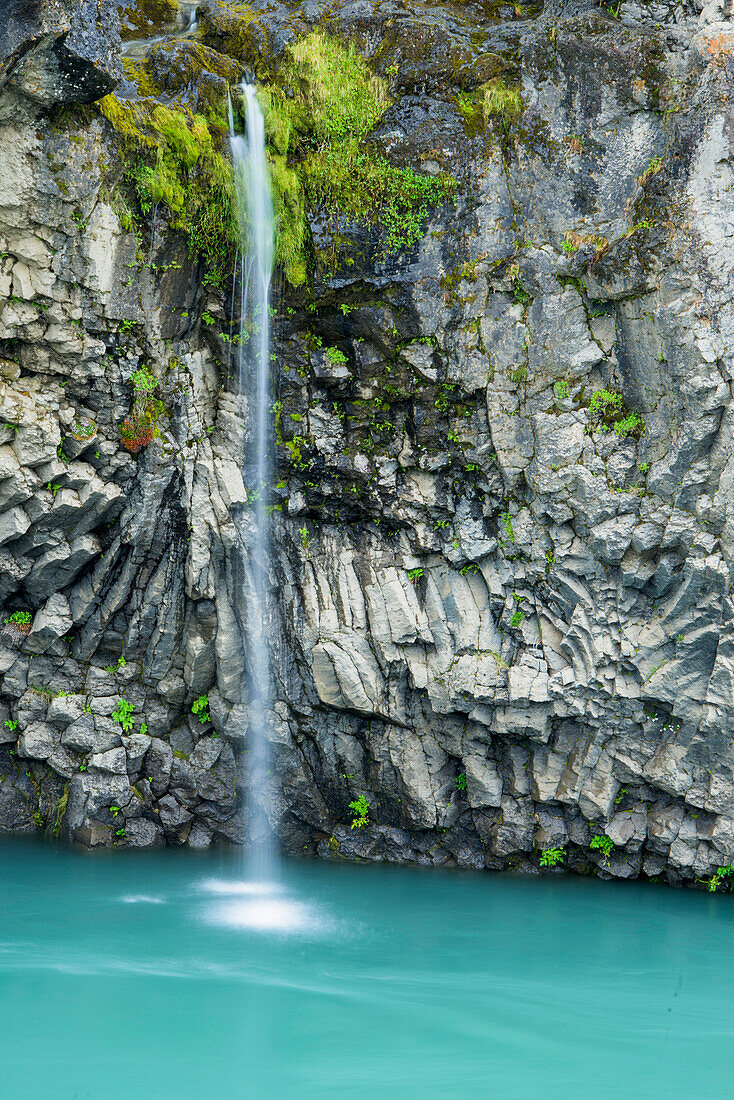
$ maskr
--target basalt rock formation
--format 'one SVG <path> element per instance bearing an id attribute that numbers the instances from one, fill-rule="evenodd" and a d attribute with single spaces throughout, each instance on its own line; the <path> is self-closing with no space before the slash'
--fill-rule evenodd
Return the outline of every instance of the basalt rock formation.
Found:
<path id="1" fill-rule="evenodd" d="M 44 830 L 89 845 L 207 844 L 241 838 L 236 757 L 247 733 L 247 677 L 239 589 L 246 575 L 248 502 L 240 470 L 243 410 L 234 388 L 231 265 L 210 278 L 213 191 L 191 208 L 161 156 L 139 163 L 145 108 L 187 112 L 196 156 L 166 114 L 154 117 L 190 173 L 226 154 L 221 121 L 227 86 L 249 69 L 271 97 L 273 162 L 283 238 L 273 369 L 273 430 L 280 468 L 272 492 L 272 646 L 281 838 L 290 853 L 529 871 L 548 861 L 582 873 L 700 882 L 734 858 L 734 750 L 732 276 L 734 249 L 731 86 L 734 79 L 734 29 L 723 3 L 516 6 L 495 3 L 201 4 L 191 34 L 176 4 L 125 6 L 125 39 L 149 25 L 150 43 L 133 41 L 122 75 L 118 29 L 106 3 L 50 3 L 19 5 L 0 42 L 0 463 L 0 830 Z M 354 137 L 352 177 L 394 197 L 367 211 L 348 190 L 349 171 L 324 183 L 330 137 L 307 136 L 321 77 L 299 44 L 332 42 L 375 97 L 369 130 Z"/>

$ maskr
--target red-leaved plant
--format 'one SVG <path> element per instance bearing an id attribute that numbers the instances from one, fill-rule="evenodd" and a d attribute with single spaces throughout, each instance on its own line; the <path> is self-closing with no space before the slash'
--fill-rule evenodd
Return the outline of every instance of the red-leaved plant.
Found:
<path id="1" fill-rule="evenodd" d="M 129 452 L 135 454 L 150 443 L 154 436 L 154 429 L 147 420 L 135 418 L 127 418 L 120 429 L 120 434 L 122 445 Z"/>

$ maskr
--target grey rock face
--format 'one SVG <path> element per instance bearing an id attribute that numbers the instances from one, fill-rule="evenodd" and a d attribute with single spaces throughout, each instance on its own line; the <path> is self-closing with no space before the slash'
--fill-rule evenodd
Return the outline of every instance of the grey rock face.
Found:
<path id="1" fill-rule="evenodd" d="M 113 89 L 123 74 L 119 56 L 119 20 L 114 6 L 101 0 L 5 0 L 0 35 L 0 87 L 7 82 L 37 103 L 48 106 L 58 103 L 90 103 Z"/>
<path id="2" fill-rule="evenodd" d="M 734 857 L 734 638 L 732 634 L 732 314 L 728 286 L 734 261 L 727 28 L 713 8 L 654 26 L 636 6 L 622 4 L 618 21 L 581 3 L 575 9 L 477 26 L 471 16 L 395 5 L 269 6 L 258 11 L 251 44 L 264 74 L 290 39 L 324 17 L 327 31 L 354 42 L 391 83 L 395 101 L 370 137 L 400 166 L 451 171 L 458 182 L 456 204 L 434 210 L 410 253 L 386 257 L 374 231 L 346 225 L 334 266 L 318 265 L 312 295 L 287 291 L 277 324 L 278 482 L 274 491 L 271 636 L 277 699 L 273 711 L 282 840 L 289 852 L 481 868 L 536 867 L 541 849 L 564 847 L 567 869 L 694 883 Z M 208 845 L 242 840 L 236 755 L 247 742 L 246 658 L 241 631 L 247 571 L 247 496 L 240 473 L 243 412 L 227 371 L 228 293 L 210 290 L 162 211 L 135 236 L 122 202 L 120 148 L 108 124 L 92 109 L 50 122 L 48 104 L 94 101 L 118 79 L 113 27 L 87 0 L 64 9 L 49 2 L 13 6 L 0 36 L 0 618 L 0 831 L 44 829 L 90 846 Z M 132 408 L 131 375 L 143 365 L 153 373 L 162 405 L 155 439 L 133 456 L 120 446 L 119 427 Z M 519 90 L 517 116 L 466 115 L 500 72 Z M 208 47 L 226 52 L 241 15 L 209 3 L 202 25 Z M 208 723 L 190 709 L 201 694 L 209 697 Z M 360 825 L 350 804 L 362 797 L 368 808 Z M 324 222 L 313 216 L 313 241 L 320 244 Z M 192 46 L 170 51 L 178 66 Z M 157 74 L 169 54 L 156 46 Z"/>

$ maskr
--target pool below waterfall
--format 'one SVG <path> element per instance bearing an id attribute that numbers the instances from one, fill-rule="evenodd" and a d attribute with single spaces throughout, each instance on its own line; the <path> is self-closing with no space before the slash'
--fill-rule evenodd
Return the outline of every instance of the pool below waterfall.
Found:
<path id="1" fill-rule="evenodd" d="M 15 840 L 0 843 L 0 1014 L 3 1021 L 2 1096 L 10 1100 L 98 1100 L 116 1095 L 145 1100 L 295 1100 L 492 1097 L 498 1100 L 601 1100 L 731 1096 L 730 1042 L 734 1036 L 734 904 L 730 897 L 548 875 L 538 878 L 404 870 L 391 867 L 304 863 L 285 865 L 281 886 L 267 891 L 242 883 L 238 854 L 87 854 Z"/>

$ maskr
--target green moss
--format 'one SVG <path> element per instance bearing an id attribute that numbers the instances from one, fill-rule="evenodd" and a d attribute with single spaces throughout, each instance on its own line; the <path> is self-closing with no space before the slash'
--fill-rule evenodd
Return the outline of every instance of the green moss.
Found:
<path id="1" fill-rule="evenodd" d="M 180 9 L 179 0 L 135 0 L 121 8 L 120 13 L 123 39 L 131 39 L 139 36 L 143 37 L 152 32 L 174 23 Z"/>
<path id="2" fill-rule="evenodd" d="M 214 122 L 222 130 L 226 129 L 225 112 L 228 86 L 238 84 L 242 76 L 242 66 L 236 61 L 191 38 L 156 45 L 142 61 L 126 57 L 123 62 L 127 78 L 134 82 L 141 96 L 159 98 L 164 95 L 178 107 L 187 106 L 206 115 L 210 124 Z"/>
<path id="3" fill-rule="evenodd" d="M 419 238 L 431 208 L 450 196 L 456 187 L 453 180 L 416 173 L 412 168 L 396 169 L 371 145 L 364 145 L 353 137 L 336 145 L 326 146 L 303 166 L 302 175 L 309 205 L 345 215 L 355 222 L 369 226 L 382 226 L 386 232 L 385 249 L 386 253 L 396 253 L 409 249 Z"/>
<path id="4" fill-rule="evenodd" d="M 140 95 L 146 97 L 155 96 L 158 91 L 147 69 L 145 62 L 138 59 L 127 57 L 122 58 L 123 68 L 126 78 L 135 85 Z"/>
<path id="5" fill-rule="evenodd" d="M 374 127 L 392 102 L 384 81 L 373 73 L 353 46 L 347 49 L 321 32 L 315 31 L 291 47 L 282 73 L 285 83 L 298 93 L 292 98 L 294 127 L 301 133 L 321 143 L 364 134 Z"/>
<path id="6" fill-rule="evenodd" d="M 69 790 L 70 782 L 67 781 L 62 794 L 57 805 L 56 818 L 52 830 L 53 836 L 57 838 L 60 834 L 64 816 L 67 808 L 69 796 Z"/>
<path id="7" fill-rule="evenodd" d="M 128 170 L 143 213 L 147 212 L 152 205 L 163 204 L 168 208 L 172 226 L 185 231 L 192 252 L 201 255 L 206 262 L 211 282 L 220 283 L 231 269 L 237 240 L 232 173 L 230 162 L 215 148 L 213 136 L 206 119 L 183 109 L 174 109 L 147 101 L 139 102 L 121 101 L 111 94 L 99 102 L 100 110 L 120 135 L 134 158 Z"/>
<path id="8" fill-rule="evenodd" d="M 297 172 L 289 167 L 284 156 L 271 156 L 271 181 L 274 203 L 277 214 L 277 244 L 276 259 L 283 269 L 287 280 L 294 286 L 301 285 L 306 279 L 305 243 L 306 239 L 306 220 L 305 197 Z"/>
<path id="9" fill-rule="evenodd" d="M 321 258 L 331 267 L 335 266 L 341 216 L 356 224 L 382 230 L 384 252 L 389 254 L 407 250 L 416 243 L 432 208 L 454 193 L 455 181 L 445 176 L 436 177 L 392 166 L 375 145 L 364 140 L 392 103 L 385 82 L 373 73 L 353 46 L 346 48 L 318 30 L 288 48 L 277 83 L 262 91 L 278 227 L 276 256 L 290 282 L 297 286 L 306 277 L 306 211 L 330 214 L 333 246 Z"/>
<path id="10" fill-rule="evenodd" d="M 509 84 L 506 76 L 499 75 L 475 88 L 458 94 L 455 101 L 458 108 L 463 116 L 465 131 L 470 138 L 485 135 L 491 123 L 499 121 L 505 134 L 523 112 L 523 105 L 518 84 Z"/>
<path id="11" fill-rule="evenodd" d="M 307 276 L 309 241 L 307 212 L 329 213 L 333 244 L 321 258 L 330 267 L 335 266 L 343 219 L 380 232 L 385 255 L 408 250 L 419 240 L 431 209 L 452 196 L 456 183 L 448 176 L 431 176 L 406 168 L 395 168 L 366 137 L 392 103 L 385 82 L 373 73 L 354 47 L 346 48 L 317 30 L 286 49 L 276 81 L 261 89 L 277 225 L 276 260 L 291 285 L 303 284 Z M 167 206 L 172 226 L 186 232 L 193 252 L 203 255 L 215 283 L 230 271 L 237 240 L 232 170 L 221 143 L 221 115 L 215 118 L 215 104 L 208 120 L 184 107 L 164 106 L 149 99 L 130 103 L 111 95 L 100 101 L 100 108 L 133 154 L 128 174 L 144 213 L 155 204 Z M 232 81 L 231 65 L 198 42 L 176 45 L 175 90 L 197 81 L 197 73 L 210 72 L 215 80 Z M 218 6 L 202 17 L 205 37 L 242 57 L 240 36 L 251 33 L 254 17 L 245 4 L 232 11 Z M 144 62 L 127 61 L 127 71 L 145 97 L 173 90 L 160 48 Z"/>
<path id="12" fill-rule="evenodd" d="M 258 76 L 263 74 L 263 46 L 266 36 L 250 6 L 246 3 L 234 4 L 225 4 L 218 0 L 216 5 L 202 6 L 198 13 L 198 34 L 202 42 L 219 52 L 230 56 L 256 70 Z"/>
<path id="13" fill-rule="evenodd" d="M 505 124 L 513 117 L 521 113 L 523 108 L 518 86 L 508 86 L 504 78 L 500 76 L 490 81 L 484 86 L 483 107 L 485 118 L 492 116 L 499 116 Z"/>
<path id="14" fill-rule="evenodd" d="M 486 133 L 486 121 L 484 109 L 484 95 L 483 88 L 479 87 L 467 92 L 459 93 L 455 100 L 457 106 L 463 118 L 465 132 L 470 139 Z"/>

